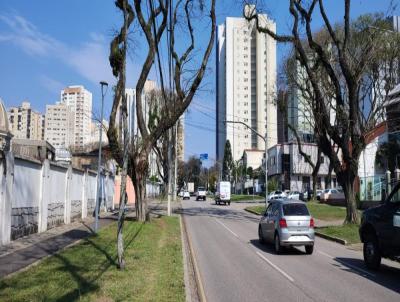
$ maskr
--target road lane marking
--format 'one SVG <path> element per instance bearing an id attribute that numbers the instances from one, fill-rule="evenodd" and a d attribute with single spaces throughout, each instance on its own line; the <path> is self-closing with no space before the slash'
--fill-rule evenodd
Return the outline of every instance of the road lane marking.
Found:
<path id="1" fill-rule="evenodd" d="M 261 254 L 260 252 L 256 251 L 256 254 L 265 261 L 271 266 L 285 277 L 290 281 L 294 283 L 294 279 L 290 276 L 284 271 L 277 266 L 268 259 Z"/>
<path id="2" fill-rule="evenodd" d="M 225 225 L 225 224 L 216 219 L 214 220 L 220 224 L 231 233 L 237 238 L 239 238 L 239 236 Z"/>
<path id="3" fill-rule="evenodd" d="M 372 273 L 358 267 L 354 265 L 348 263 L 344 261 L 337 259 L 337 258 L 330 255 L 324 252 L 318 250 L 317 252 L 341 264 L 361 273 L 368 275 L 372 277 L 376 277 L 376 275 Z"/>

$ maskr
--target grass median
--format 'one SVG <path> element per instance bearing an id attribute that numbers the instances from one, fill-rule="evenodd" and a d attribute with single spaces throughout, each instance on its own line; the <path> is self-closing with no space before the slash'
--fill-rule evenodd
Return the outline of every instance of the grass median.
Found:
<path id="1" fill-rule="evenodd" d="M 344 220 L 346 215 L 346 209 L 343 207 L 333 206 L 325 204 L 321 204 L 316 202 L 308 202 L 307 206 L 312 216 L 317 219 L 325 221 L 331 221 Z M 318 232 L 322 233 L 326 235 L 331 236 L 345 240 L 350 244 L 356 243 L 360 242 L 358 231 L 359 225 L 353 225 L 343 224 L 345 225 L 322 227 L 324 228 L 318 228 Z M 246 207 L 246 210 L 259 215 L 263 215 L 265 211 L 265 206 L 252 206 Z"/>
<path id="2" fill-rule="evenodd" d="M 323 234 L 341 239 L 346 240 L 347 243 L 350 244 L 360 243 L 359 232 L 358 233 L 359 227 L 359 225 L 351 224 L 343 224 L 345 225 L 336 226 L 332 226 L 320 228 L 319 227 L 317 231 Z"/>
<path id="3" fill-rule="evenodd" d="M 346 215 L 346 209 L 343 207 L 333 206 L 325 204 L 321 204 L 316 202 L 309 202 L 306 204 L 311 214 L 314 218 L 326 221 L 344 220 Z M 250 206 L 245 209 L 249 210 L 257 214 L 261 215 L 265 212 L 265 208 L 264 204 L 259 206 Z"/>
<path id="4" fill-rule="evenodd" d="M 185 301 L 180 224 L 178 217 L 162 217 L 145 224 L 133 221 L 126 221 L 124 230 L 125 244 L 126 270 L 120 272 L 116 267 L 116 223 L 101 230 L 98 236 L 92 236 L 26 270 L 11 277 L 0 280 L 0 301 L 70 301 L 74 300 L 89 301 Z"/>
<path id="5" fill-rule="evenodd" d="M 246 201 L 265 201 L 265 197 L 263 197 L 259 195 L 240 195 L 232 194 L 231 197 L 231 202 Z"/>

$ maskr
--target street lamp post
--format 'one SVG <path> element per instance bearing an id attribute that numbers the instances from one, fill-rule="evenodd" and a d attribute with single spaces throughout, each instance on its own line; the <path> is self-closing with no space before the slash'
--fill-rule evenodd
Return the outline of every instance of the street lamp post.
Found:
<path id="1" fill-rule="evenodd" d="M 243 125 L 254 133 L 262 139 L 264 140 L 265 146 L 265 192 L 265 204 L 267 208 L 268 202 L 268 165 L 267 167 L 268 161 L 268 147 L 267 132 L 266 130 L 265 137 L 263 136 L 259 133 L 256 130 L 245 123 L 240 121 L 224 121 L 224 123 L 242 124 Z"/>
<path id="2" fill-rule="evenodd" d="M 100 190 L 101 171 L 102 151 L 102 127 L 103 115 L 104 97 L 107 90 L 106 89 L 105 93 L 103 89 L 105 85 L 106 88 L 108 87 L 108 83 L 104 81 L 100 81 L 101 89 L 101 93 L 102 97 L 101 102 L 101 118 L 99 126 L 100 127 L 99 132 L 99 148 L 98 161 L 97 182 L 97 194 L 95 210 L 95 233 L 99 232 L 98 231 L 99 210 L 100 204 L 101 193 Z"/>

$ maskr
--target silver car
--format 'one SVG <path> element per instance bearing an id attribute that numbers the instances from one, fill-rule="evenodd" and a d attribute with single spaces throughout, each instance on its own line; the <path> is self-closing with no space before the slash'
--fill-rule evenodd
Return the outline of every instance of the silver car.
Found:
<path id="1" fill-rule="evenodd" d="M 305 250 L 307 254 L 312 254 L 314 245 L 314 220 L 310 215 L 305 203 L 299 201 L 287 199 L 276 199 L 270 203 L 259 223 L 258 233 L 260 243 L 269 242 L 274 243 L 276 253 L 281 253 L 283 247 L 294 246 L 305 246 Z"/>

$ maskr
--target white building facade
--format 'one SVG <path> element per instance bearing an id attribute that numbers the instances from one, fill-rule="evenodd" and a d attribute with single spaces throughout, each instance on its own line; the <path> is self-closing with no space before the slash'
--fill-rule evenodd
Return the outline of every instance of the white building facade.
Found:
<path id="1" fill-rule="evenodd" d="M 73 124 L 73 132 L 72 145 L 74 149 L 79 150 L 84 150 L 85 146 L 91 142 L 92 109 L 92 93 L 87 90 L 82 86 L 69 86 L 61 91 L 61 102 L 69 107 L 74 119 Z"/>
<path id="2" fill-rule="evenodd" d="M 45 133 L 45 140 L 49 142 L 56 150 L 62 149 L 66 150 L 73 144 L 74 140 L 74 114 L 71 112 L 70 107 L 63 103 L 58 102 L 53 105 L 47 105 L 46 108 Z"/>
<path id="3" fill-rule="evenodd" d="M 233 159 L 239 161 L 245 149 L 265 149 L 263 140 L 244 126 L 240 124 L 225 123 L 225 121 L 240 121 L 250 126 L 264 137 L 267 130 L 268 145 L 273 147 L 277 142 L 277 110 L 275 102 L 276 94 L 276 41 L 266 34 L 258 33 L 254 22 L 249 22 L 243 18 L 228 17 L 223 24 L 219 25 L 217 29 L 217 54 L 216 63 L 217 101 L 216 108 L 217 114 L 216 129 L 217 133 L 216 144 L 217 161 L 223 159 L 225 143 L 228 139 L 231 143 Z M 276 32 L 276 24 L 265 15 L 259 15 L 261 25 L 268 27 L 271 31 Z"/>

